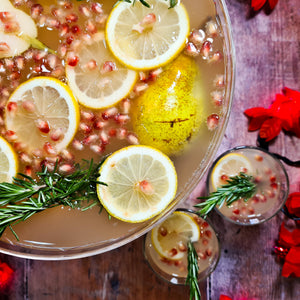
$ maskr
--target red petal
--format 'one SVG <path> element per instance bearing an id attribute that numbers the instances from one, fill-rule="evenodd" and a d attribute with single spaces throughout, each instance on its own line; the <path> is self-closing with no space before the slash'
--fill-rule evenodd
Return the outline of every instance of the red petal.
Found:
<path id="1" fill-rule="evenodd" d="M 219 300 L 231 300 L 233 299 L 228 296 L 221 294 Z"/>
<path id="2" fill-rule="evenodd" d="M 266 1 L 267 0 L 252 0 L 251 7 L 252 5 L 252 8 L 256 11 L 262 8 L 264 5 Z"/>
<path id="3" fill-rule="evenodd" d="M 13 272 L 13 270 L 5 263 L 1 263 L 1 260 L 0 262 L 0 288 L 2 289 L 6 288 L 6 287 L 10 282 L 12 278 Z"/>
<path id="4" fill-rule="evenodd" d="M 290 194 L 286 202 L 286 205 L 289 212 L 290 213 L 300 217 L 300 192 L 295 192 Z"/>
<path id="5" fill-rule="evenodd" d="M 276 5 L 277 5 L 278 1 L 279 0 L 269 0 L 269 5 L 271 10 L 273 10 Z"/>
<path id="6" fill-rule="evenodd" d="M 280 119 L 276 118 L 269 118 L 271 119 L 267 119 L 262 125 L 260 129 L 260 133 L 259 133 L 261 138 L 266 140 L 266 142 L 267 142 L 273 139 L 277 136 L 278 136 L 282 128 L 282 122 Z"/>
<path id="7" fill-rule="evenodd" d="M 270 117 L 261 116 L 263 117 L 251 118 L 250 120 L 248 128 L 249 131 L 253 131 L 258 130 L 267 119 L 268 118 Z"/>
<path id="8" fill-rule="evenodd" d="M 284 223 L 282 223 L 280 228 L 279 235 L 279 244 L 283 246 L 291 248 L 291 247 L 300 246 L 300 228 L 297 228 L 292 231 L 290 231 L 285 227 Z"/>
<path id="9" fill-rule="evenodd" d="M 288 87 L 284 87 L 282 91 L 285 96 L 289 98 L 291 98 L 295 100 L 299 101 L 299 106 L 300 104 L 300 92 L 297 91 L 289 88 Z"/>
<path id="10" fill-rule="evenodd" d="M 287 255 L 286 256 L 285 261 L 293 264 L 300 264 L 300 247 L 292 247 L 289 251 Z"/>
<path id="11" fill-rule="evenodd" d="M 285 262 L 282 269 L 282 276 L 284 277 L 288 277 L 292 275 L 293 276 L 300 277 L 300 264 L 297 265 L 289 263 L 290 262 Z"/>
<path id="12" fill-rule="evenodd" d="M 265 117 L 270 116 L 269 110 L 265 108 L 261 107 L 253 107 L 255 108 L 251 108 L 244 111 L 244 114 L 248 117 L 254 118 L 261 117 Z"/>

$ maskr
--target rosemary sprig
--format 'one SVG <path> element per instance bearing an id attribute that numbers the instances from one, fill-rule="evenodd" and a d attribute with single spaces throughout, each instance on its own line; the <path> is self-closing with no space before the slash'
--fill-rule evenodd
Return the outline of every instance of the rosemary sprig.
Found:
<path id="1" fill-rule="evenodd" d="M 71 174 L 64 175 L 57 172 L 57 165 L 51 173 L 47 168 L 43 168 L 41 172 L 36 173 L 37 180 L 19 172 L 19 178 L 14 178 L 12 183 L 0 183 L 0 238 L 6 228 L 9 227 L 18 239 L 18 237 L 12 229 L 12 226 L 19 222 L 27 219 L 36 213 L 51 207 L 62 205 L 68 206 L 72 208 L 81 207 L 82 201 L 87 201 L 87 206 L 81 208 L 83 211 L 101 203 L 97 200 L 96 183 L 105 184 L 97 180 L 99 175 L 98 171 L 101 164 L 95 164 L 92 159 L 90 162 L 86 161 L 87 167 L 82 169 L 78 163 L 75 167 L 75 171 Z"/>
<path id="2" fill-rule="evenodd" d="M 211 193 L 208 197 L 200 197 L 197 199 L 205 199 L 207 200 L 194 206 L 200 208 L 201 208 L 197 213 L 202 216 L 206 216 L 217 204 L 220 208 L 226 201 L 226 205 L 230 205 L 234 202 L 240 199 L 246 201 L 254 195 L 256 191 L 256 185 L 253 176 L 248 175 L 242 172 L 235 176 L 229 177 L 226 184 L 225 184 L 220 187 L 218 187 L 216 191 Z"/>
<path id="3" fill-rule="evenodd" d="M 178 2 L 178 0 L 166 0 L 164 1 L 169 1 L 170 3 L 170 7 L 168 8 L 172 8 L 176 6 Z M 138 0 L 139 1 L 145 6 L 149 8 L 150 8 L 150 6 L 148 2 L 144 0 Z M 134 5 L 137 0 L 122 0 L 120 0 L 128 3 L 132 3 Z"/>
<path id="4" fill-rule="evenodd" d="M 190 240 L 188 243 L 188 274 L 186 280 L 186 285 L 189 285 L 190 289 L 190 295 L 189 299 L 191 300 L 195 299 L 196 300 L 201 300 L 201 295 L 198 283 L 198 274 L 199 270 L 198 261 L 198 255 L 192 242 Z"/>

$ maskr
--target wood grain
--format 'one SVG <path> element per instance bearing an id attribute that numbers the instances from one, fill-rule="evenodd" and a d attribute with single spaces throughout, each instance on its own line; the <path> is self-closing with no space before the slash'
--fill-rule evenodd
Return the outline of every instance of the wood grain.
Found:
<path id="1" fill-rule="evenodd" d="M 264 10 L 254 15 L 249 12 L 249 1 L 239 0 L 228 0 L 227 4 L 232 22 L 234 40 L 236 45 L 237 71 L 234 103 L 229 123 L 219 153 L 235 146 L 248 144 L 256 145 L 257 132 L 251 133 L 247 132 L 247 120 L 242 112 L 247 108 L 255 106 L 268 107 L 275 96 L 285 86 L 300 90 L 300 17 L 299 0 L 280 0 L 274 11 L 268 15 Z M 188 287 L 171 285 L 157 278 L 148 266 L 143 256 L 143 237 L 120 248 L 104 254 L 77 260 L 57 262 L 34 261 L 16 258 L 0 254 L 0 260 L 7 262 L 15 271 L 13 282 L 9 289 L 0 295 L 0 299 L 28 299 L 32 300 L 49 299 L 63 300 L 92 299 L 124 300 L 131 299 L 171 299 L 176 300 L 189 298 Z M 280 213 L 270 221 L 258 226 L 244 227 L 231 224 L 214 213 L 211 219 L 219 235 L 222 247 L 221 259 L 215 271 L 206 282 L 200 283 L 203 299 L 217 300 L 222 293 L 235 299 L 288 300 L 300 299 L 300 279 L 288 279 L 281 277 L 281 266 L 272 254 L 272 248 L 278 236 L 278 230 L 284 216 Z M 271 151 L 285 155 L 295 160 L 300 158 L 300 140 L 282 133 L 271 146 Z M 287 167 L 291 191 L 300 191 L 300 169 Z M 191 195 L 185 206 L 192 206 L 198 196 L 204 193 L 204 182 L 203 180 Z"/>

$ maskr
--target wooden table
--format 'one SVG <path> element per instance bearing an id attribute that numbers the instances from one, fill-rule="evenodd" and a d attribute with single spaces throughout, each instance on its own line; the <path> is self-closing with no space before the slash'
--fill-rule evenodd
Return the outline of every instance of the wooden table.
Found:
<path id="1" fill-rule="evenodd" d="M 284 86 L 300 90 L 300 15 L 299 0 L 280 0 L 274 11 L 268 16 L 263 10 L 254 16 L 249 13 L 249 0 L 228 0 L 227 3 L 232 22 L 237 61 L 236 86 L 232 114 L 219 153 L 234 146 L 247 144 L 256 145 L 257 132 L 251 133 L 247 132 L 247 120 L 243 113 L 246 108 L 257 106 L 267 107 Z M 188 299 L 188 287 L 170 285 L 157 278 L 147 265 L 142 252 L 143 237 L 120 248 L 107 253 L 83 259 L 58 262 L 33 261 L 0 254 L 0 260 L 7 262 L 15 271 L 14 281 L 8 292 L 0 297 L 2 299 L 54 299 L 58 300 L 93 299 L 125 300 L 130 299 Z M 204 299 L 218 300 L 220 294 L 225 294 L 235 299 L 257 299 L 261 300 L 300 299 L 300 280 L 281 278 L 281 266 L 272 254 L 272 248 L 278 236 L 278 230 L 283 218 L 282 212 L 267 223 L 251 227 L 242 227 L 231 224 L 213 213 L 212 221 L 219 233 L 222 246 L 221 259 L 214 273 L 200 287 Z M 282 134 L 271 144 L 271 150 L 294 159 L 300 159 L 300 139 Z M 300 189 L 300 169 L 288 167 L 292 192 Z M 190 201 L 195 200 L 204 190 L 202 181 L 190 197 Z"/>

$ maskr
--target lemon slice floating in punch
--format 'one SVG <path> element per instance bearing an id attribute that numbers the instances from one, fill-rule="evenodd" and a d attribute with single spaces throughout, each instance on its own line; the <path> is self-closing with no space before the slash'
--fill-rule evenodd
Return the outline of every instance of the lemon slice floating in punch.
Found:
<path id="1" fill-rule="evenodd" d="M 123 148 L 115 152 L 105 160 L 100 170 L 99 181 L 105 182 L 108 186 L 100 185 L 97 186 L 97 192 L 100 201 L 109 214 L 121 220 L 132 223 L 145 221 L 153 217 L 158 214 L 168 206 L 175 196 L 177 187 L 177 177 L 175 169 L 170 159 L 161 152 L 151 147 L 138 145 Z"/>
<path id="2" fill-rule="evenodd" d="M 169 1 L 159 0 L 149 0 L 150 9 L 138 1 L 133 4 L 124 1 L 120 1 L 111 12 L 108 19 L 106 29 L 106 38 L 110 49 L 117 59 L 130 68 L 140 70 L 147 70 L 159 67 L 165 65 L 175 58 L 184 48 L 189 31 L 189 18 L 185 8 L 182 3 L 176 4 L 173 8 L 169 8 Z"/>

